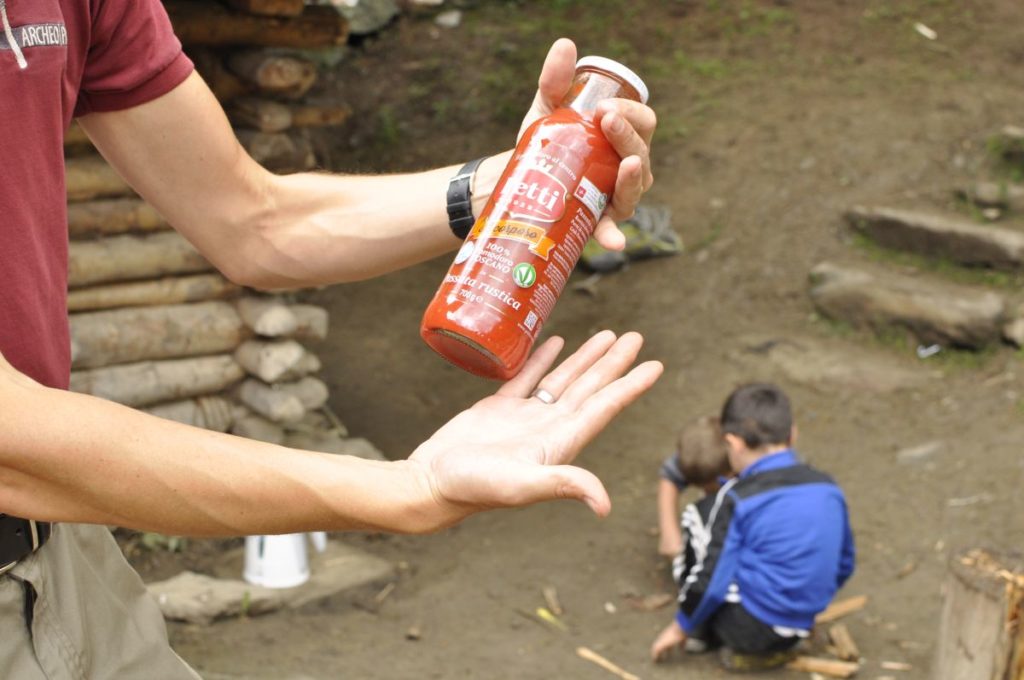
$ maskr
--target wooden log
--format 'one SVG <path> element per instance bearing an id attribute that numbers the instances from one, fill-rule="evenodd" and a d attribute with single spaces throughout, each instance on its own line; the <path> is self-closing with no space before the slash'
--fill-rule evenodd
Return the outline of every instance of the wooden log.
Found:
<path id="1" fill-rule="evenodd" d="M 280 376 L 280 380 L 287 381 L 291 381 L 296 380 L 310 374 L 319 372 L 322 368 L 322 364 L 317 356 L 306 350 L 300 360 L 293 366 Z"/>
<path id="2" fill-rule="evenodd" d="M 293 106 L 291 110 L 292 125 L 296 127 L 329 127 L 343 125 L 352 115 L 352 108 L 343 104 L 321 104 L 307 103 Z"/>
<path id="3" fill-rule="evenodd" d="M 303 97 L 317 81 L 317 71 L 315 65 L 307 60 L 291 56 L 272 54 L 256 50 L 236 52 L 230 56 L 227 63 L 229 69 L 250 87 L 264 94 L 294 99 Z"/>
<path id="4" fill-rule="evenodd" d="M 147 281 L 105 285 L 71 290 L 68 294 L 68 311 L 73 312 L 143 306 L 153 306 L 223 299 L 235 296 L 243 289 L 218 274 L 201 274 L 192 276 L 176 277 Z"/>
<path id="5" fill-rule="evenodd" d="M 842 660 L 849 661 L 857 661 L 860 657 L 860 652 L 853 638 L 845 624 L 837 623 L 830 626 L 828 633 L 830 639 L 836 651 L 836 655 Z"/>
<path id="6" fill-rule="evenodd" d="M 177 274 L 189 274 L 209 271 L 213 268 L 184 237 L 173 231 L 142 236 L 116 236 L 95 241 L 73 242 L 69 248 L 68 285 L 73 288 L 110 282 L 144 279 Z"/>
<path id="7" fill-rule="evenodd" d="M 235 130 L 239 141 L 253 159 L 269 170 L 282 173 L 303 171 L 315 168 L 317 163 L 315 154 L 309 140 L 299 136 L 283 132 L 271 133 L 248 130 Z"/>
<path id="8" fill-rule="evenodd" d="M 237 397 L 240 402 L 256 413 L 276 423 L 294 423 L 300 421 L 307 411 L 298 396 L 280 389 L 276 386 L 269 385 L 251 378 L 244 381 L 237 390 Z"/>
<path id="9" fill-rule="evenodd" d="M 801 672 L 814 673 L 836 678 L 849 678 L 854 676 L 861 667 L 857 663 L 807 656 L 799 656 L 785 666 L 790 670 Z"/>
<path id="10" fill-rule="evenodd" d="M 89 152 L 96 153 L 90 138 L 76 121 L 73 121 L 71 125 L 64 135 L 64 144 L 65 154 L 70 155 L 76 155 Z"/>
<path id="11" fill-rule="evenodd" d="M 285 440 L 286 435 L 284 430 L 281 426 L 266 419 L 243 407 L 236 407 L 231 433 L 241 437 L 278 445 L 282 444 Z"/>
<path id="12" fill-rule="evenodd" d="M 287 47 L 308 48 L 334 46 L 344 44 L 348 36 L 347 22 L 331 7 L 307 6 L 300 16 L 290 18 L 264 17 L 247 14 L 234 13 L 214 3 L 191 0 L 173 0 L 165 4 L 176 34 L 184 45 L 231 46 L 258 45 L 270 47 Z"/>
<path id="13" fill-rule="evenodd" d="M 255 97 L 241 97 L 232 101 L 227 110 L 232 123 L 238 126 L 251 128 L 261 132 L 280 132 L 286 130 L 292 126 L 292 112 L 286 105 L 276 102 Z"/>
<path id="14" fill-rule="evenodd" d="M 248 332 L 232 305 L 225 302 L 204 302 L 191 304 L 133 308 L 76 314 L 70 316 L 73 368 L 92 368 L 145 360 L 204 355 L 232 351 L 247 337 Z"/>
<path id="15" fill-rule="evenodd" d="M 133 231 L 153 231 L 169 229 L 168 222 L 150 205 L 138 198 L 120 198 L 68 203 L 68 217 L 69 237 L 76 238 L 97 235 L 121 234 Z"/>
<path id="16" fill-rule="evenodd" d="M 266 16 L 295 17 L 301 15 L 305 6 L 305 0 L 228 0 L 229 4 L 235 8 L 252 14 Z"/>
<path id="17" fill-rule="evenodd" d="M 102 197 L 126 196 L 134 193 L 131 188 L 103 158 L 97 155 L 70 158 L 65 161 L 66 175 L 67 199 L 71 201 L 85 200 Z"/>
<path id="18" fill-rule="evenodd" d="M 258 335 L 269 337 L 284 337 L 295 333 L 299 326 L 298 319 L 291 309 L 278 299 L 270 297 L 247 297 L 236 301 L 236 307 L 243 322 L 249 328 Z"/>
<path id="19" fill-rule="evenodd" d="M 291 337 L 301 340 L 323 341 L 327 338 L 329 327 L 329 315 L 326 309 L 313 305 L 299 304 L 290 306 L 289 310 L 296 319 L 296 326 L 290 333 Z"/>
<path id="20" fill-rule="evenodd" d="M 235 353 L 235 358 L 249 374 L 258 378 L 267 383 L 274 383 L 281 380 L 283 376 L 300 364 L 307 353 L 303 346 L 292 340 L 270 342 L 257 340 L 248 340 L 238 347 Z"/>
<path id="21" fill-rule="evenodd" d="M 190 51 L 190 55 L 195 65 L 197 71 L 222 105 L 249 92 L 251 88 L 225 66 L 223 57 L 219 54 L 207 49 L 198 48 Z"/>
<path id="22" fill-rule="evenodd" d="M 221 392 L 229 388 L 244 377 L 244 370 L 228 355 L 213 356 L 153 362 L 149 361 L 132 364 L 71 372 L 70 387 L 72 391 L 89 394 L 134 407 L 142 407 L 175 400 Z"/>
<path id="23" fill-rule="evenodd" d="M 866 605 L 869 597 L 865 595 L 861 595 L 834 601 L 822 612 L 815 617 L 815 624 L 820 625 L 832 622 L 855 612 L 862 610 Z"/>
<path id="24" fill-rule="evenodd" d="M 307 411 L 318 409 L 326 403 L 329 397 L 329 391 L 327 385 L 322 381 L 313 377 L 306 377 L 297 381 L 286 383 L 278 383 L 273 387 L 278 391 L 296 397 Z"/>
<path id="25" fill-rule="evenodd" d="M 973 680 L 1024 680 L 1024 559 L 1018 554 L 1012 557 L 976 549 L 964 554 L 957 555 L 951 560 L 944 590 L 944 599 L 932 676 L 936 680 L 951 678 L 969 678 Z"/>
<path id="26" fill-rule="evenodd" d="M 372 460 L 386 461 L 388 459 L 371 443 L 365 439 L 359 438 L 347 439 L 333 431 L 308 433 L 304 432 L 287 432 L 283 444 L 291 448 L 341 455 L 347 455 Z"/>
<path id="27" fill-rule="evenodd" d="M 144 409 L 148 414 L 185 424 L 220 432 L 227 432 L 233 424 L 232 405 L 227 399 L 217 396 L 206 396 L 197 398 L 160 404 Z"/>

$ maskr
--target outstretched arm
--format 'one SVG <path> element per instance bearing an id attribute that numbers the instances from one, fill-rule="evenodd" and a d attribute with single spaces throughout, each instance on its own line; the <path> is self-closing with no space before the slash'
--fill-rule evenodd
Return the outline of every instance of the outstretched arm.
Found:
<path id="1" fill-rule="evenodd" d="M 237 282 L 261 288 L 302 287 L 368 278 L 442 254 L 459 244 L 448 229 L 444 198 L 449 178 L 458 170 L 456 166 L 419 173 L 383 176 L 336 176 L 310 173 L 282 176 L 271 174 L 254 162 L 237 142 L 221 107 L 200 77 L 194 74 L 168 94 L 131 109 L 86 115 L 79 122 L 112 165 L 216 266 Z M 651 184 L 649 145 L 656 121 L 652 109 L 627 100 L 609 101 L 602 122 L 604 132 L 623 158 L 611 206 L 596 235 L 604 245 L 618 250 L 625 244 L 612 219 L 631 215 L 640 196 Z M 553 110 L 570 86 L 576 54 L 575 45 L 564 39 L 554 44 L 542 69 L 538 92 L 524 125 Z M 509 157 L 508 151 L 488 159 L 478 171 L 474 202 L 478 215 Z"/>
<path id="2" fill-rule="evenodd" d="M 653 362 L 630 369 L 643 341 L 634 333 L 618 338 L 607 332 L 597 335 L 553 371 L 548 372 L 562 344 L 555 338 L 537 350 L 519 377 L 457 417 L 417 449 L 408 461 L 380 462 L 294 450 L 176 424 L 96 398 L 44 387 L 19 373 L 0 357 L 0 513 L 43 520 L 112 524 L 175 534 L 222 535 L 369 528 L 401 532 L 427 532 L 449 525 L 485 508 L 525 505 L 557 498 L 579 499 L 603 516 L 611 505 L 602 484 L 592 474 L 571 465 L 577 454 L 615 415 L 652 385 L 662 366 Z M 561 400 L 549 405 L 529 396 L 539 380 Z"/>

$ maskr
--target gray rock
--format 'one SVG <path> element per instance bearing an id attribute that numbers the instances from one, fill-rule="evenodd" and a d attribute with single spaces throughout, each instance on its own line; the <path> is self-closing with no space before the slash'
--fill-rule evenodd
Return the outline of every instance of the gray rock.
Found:
<path id="1" fill-rule="evenodd" d="M 351 7 L 348 3 L 336 4 L 338 11 L 348 20 L 350 34 L 356 36 L 368 35 L 379 31 L 392 21 L 399 13 L 399 8 L 396 0 L 359 0 Z"/>
<path id="2" fill-rule="evenodd" d="M 220 618 L 267 613 L 282 608 L 299 608 L 317 601 L 369 586 L 378 586 L 394 578 L 394 569 L 389 562 L 340 542 L 330 541 L 324 553 L 310 552 L 310 579 L 299 587 L 284 589 L 272 589 L 252 585 L 233 577 L 242 573 L 243 549 L 237 549 L 226 553 L 214 570 L 227 577 L 219 578 L 187 571 L 165 581 L 148 584 L 147 588 L 156 600 L 166 618 L 206 625 Z"/>
<path id="3" fill-rule="evenodd" d="M 930 257 L 947 259 L 964 265 L 985 266 L 1006 270 L 1020 269 L 1024 262 L 1024 232 L 974 223 L 962 218 L 933 215 L 912 211 L 884 208 L 867 208 L 858 206 L 847 212 L 845 218 L 852 228 L 865 235 L 884 247 L 911 252 Z"/>
<path id="4" fill-rule="evenodd" d="M 919 387 L 929 380 L 937 377 L 938 373 L 913 364 L 909 365 L 893 357 L 864 349 L 846 342 L 807 338 L 787 338 L 753 336 L 742 339 L 743 350 L 732 355 L 735 361 L 756 373 L 764 369 L 755 363 L 766 360 L 783 374 L 789 380 L 815 388 L 834 388 L 845 391 L 851 390 L 884 393 Z"/>
<path id="5" fill-rule="evenodd" d="M 1016 314 L 1003 326 L 1003 338 L 1018 348 L 1024 347 L 1024 305 L 1017 307 Z"/>
<path id="6" fill-rule="evenodd" d="M 1005 303 L 1003 297 L 993 292 L 931 279 L 839 265 L 826 262 L 818 265 L 811 272 L 811 298 L 819 312 L 830 318 L 847 322 L 855 326 L 877 330 L 904 329 L 912 333 L 922 343 L 978 349 L 999 341 L 1003 331 Z"/>
<path id="7" fill-rule="evenodd" d="M 459 10 L 449 10 L 439 13 L 434 21 L 440 27 L 448 29 L 454 29 L 460 25 L 462 18 L 462 12 Z"/>
<path id="8" fill-rule="evenodd" d="M 998 208 L 1005 209 L 1015 212 L 1024 212 L 1024 186 L 1009 183 L 985 182 L 978 182 L 970 187 L 957 193 L 963 198 L 982 208 Z"/>

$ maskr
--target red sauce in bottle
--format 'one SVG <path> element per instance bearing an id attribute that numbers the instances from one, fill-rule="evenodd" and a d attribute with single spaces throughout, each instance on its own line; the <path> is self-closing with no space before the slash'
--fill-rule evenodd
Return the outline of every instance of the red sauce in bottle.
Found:
<path id="1" fill-rule="evenodd" d="M 528 127 L 484 208 L 425 313 L 420 334 L 431 347 L 450 362 L 478 376 L 508 380 L 520 371 L 604 210 L 613 189 L 621 159 L 604 136 L 594 118 L 597 103 L 607 98 L 625 98 L 647 103 L 647 88 L 637 75 L 614 61 L 588 56 L 578 62 L 572 87 L 558 109 Z"/>

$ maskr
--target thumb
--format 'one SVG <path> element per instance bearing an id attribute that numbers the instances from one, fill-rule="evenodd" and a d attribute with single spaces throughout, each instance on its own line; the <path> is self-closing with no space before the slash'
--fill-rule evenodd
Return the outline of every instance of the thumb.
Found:
<path id="1" fill-rule="evenodd" d="M 570 88 L 574 74 L 577 50 L 574 43 L 566 38 L 561 38 L 554 43 L 550 49 L 544 62 L 538 83 L 538 95 L 539 103 L 548 111 L 554 110 L 562 100 Z"/>
<path id="2" fill-rule="evenodd" d="M 599 517 L 606 517 L 611 509 L 611 502 L 605 487 L 596 475 L 582 468 L 568 465 L 542 466 L 538 468 L 539 475 L 534 488 L 540 495 L 535 501 L 566 499 L 573 499 L 584 503 Z"/>

